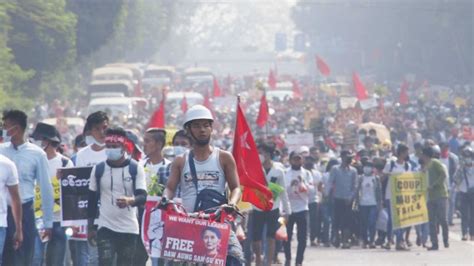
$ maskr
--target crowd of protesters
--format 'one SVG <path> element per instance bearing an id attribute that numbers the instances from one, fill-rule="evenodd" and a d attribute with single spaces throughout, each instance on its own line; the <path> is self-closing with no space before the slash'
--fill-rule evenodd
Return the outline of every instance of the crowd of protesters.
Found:
<path id="1" fill-rule="evenodd" d="M 438 233 L 442 234 L 443 246 L 449 249 L 449 231 L 457 215 L 461 217 L 462 241 L 474 241 L 474 160 L 473 101 L 464 91 L 452 91 L 446 100 L 427 93 L 405 105 L 398 105 L 394 99 L 389 105 L 379 98 L 379 106 L 364 110 L 358 105 L 344 109 L 338 107 L 338 96 L 327 95 L 311 86 L 303 86 L 303 93 L 312 97 L 269 101 L 273 110 L 265 128 L 252 127 L 267 182 L 277 184 L 284 189 L 275 197 L 273 210 L 265 211 L 255 208 L 245 211 L 245 218 L 240 225 L 246 235 L 240 238 L 244 254 L 232 262 L 265 265 L 281 262 L 280 252 L 284 252 L 285 266 L 292 263 L 291 243 L 295 225 L 297 246 L 295 264 L 303 265 L 306 246 L 348 249 L 352 247 L 393 249 L 406 252 L 415 245 L 432 250 L 439 250 Z M 25 111 L 14 110 L 4 111 L 0 164 L 2 168 L 0 181 L 0 257 L 5 265 L 64 265 L 67 257 L 76 265 L 110 265 L 117 255 L 117 265 L 145 265 L 148 256 L 138 236 L 140 232 L 137 206 L 143 205 L 147 195 L 160 195 L 170 187 L 168 178 L 179 178 L 172 165 L 175 160 L 183 164 L 182 157 L 189 149 L 206 146 L 212 156 L 216 156 L 213 147 L 220 149 L 226 158 L 233 139 L 232 126 L 235 116 L 228 111 L 202 109 L 197 117 L 189 118 L 192 107 L 178 121 L 169 122 L 178 125 L 183 121 L 183 129 L 174 134 L 171 144 L 166 141 L 167 130 L 159 128 L 128 127 L 110 119 L 106 113 L 100 111 L 88 115 L 82 132 L 60 132 L 57 126 L 39 122 L 30 127 Z M 91 176 L 89 201 L 96 202 L 101 195 L 104 203 L 99 208 L 99 231 L 93 223 L 93 214 L 97 213 L 97 204 L 90 204 L 89 241 L 69 240 L 57 210 L 53 210 L 53 191 L 50 179 L 55 178 L 57 168 L 95 166 Z M 392 174 L 421 171 L 428 175 L 427 200 L 429 222 L 409 228 L 392 228 L 390 203 L 391 197 L 390 179 Z M 300 146 L 291 150 L 285 144 L 286 135 L 313 132 L 314 144 Z M 38 225 L 33 209 L 35 183 L 40 189 L 43 212 L 42 225 Z M 49 110 L 37 109 L 36 116 L 64 116 L 64 110 L 56 101 Z M 287 242 L 274 239 L 282 218 L 287 230 Z M 113 176 L 123 176 L 116 186 L 128 191 L 125 196 L 115 197 Z M 383 136 L 374 128 L 359 127 L 369 121 L 383 126 L 389 133 Z M 255 120 L 258 110 L 251 109 L 252 99 L 245 103 L 249 122 Z M 221 186 L 226 182 L 236 188 L 235 180 L 227 178 L 228 167 L 233 167 L 229 157 Z M 123 174 L 137 179 L 133 186 L 124 183 Z M 106 163 L 98 184 L 97 164 Z M 68 153 L 61 148 L 63 144 L 72 146 Z M 453 103 L 455 98 L 464 98 L 463 104 Z M 153 264 L 162 265 L 163 261 L 153 259 Z M 199 129 L 206 133 L 203 141 Z M 101 187 L 112 188 L 101 192 Z M 7 207 L 6 194 L 10 195 Z M 316 113 L 307 120 L 305 116 Z M 233 197 L 241 193 L 236 190 Z"/>

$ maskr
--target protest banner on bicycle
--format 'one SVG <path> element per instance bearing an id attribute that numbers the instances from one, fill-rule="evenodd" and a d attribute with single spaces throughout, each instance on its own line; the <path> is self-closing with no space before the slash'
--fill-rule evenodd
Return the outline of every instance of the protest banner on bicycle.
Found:
<path id="1" fill-rule="evenodd" d="M 166 259 L 193 262 L 194 263 L 203 263 L 209 265 L 216 265 L 223 266 L 226 262 L 227 250 L 230 232 L 230 225 L 226 223 L 221 223 L 203 219 L 198 219 L 184 216 L 174 215 L 166 215 L 164 221 L 164 231 L 162 241 L 161 257 Z"/>
<path id="2" fill-rule="evenodd" d="M 390 203 L 391 201 L 392 224 L 394 229 L 407 227 L 428 222 L 428 213 L 426 203 L 426 199 L 427 179 L 424 173 L 407 172 L 405 173 L 392 175 L 390 178 L 392 193 Z"/>

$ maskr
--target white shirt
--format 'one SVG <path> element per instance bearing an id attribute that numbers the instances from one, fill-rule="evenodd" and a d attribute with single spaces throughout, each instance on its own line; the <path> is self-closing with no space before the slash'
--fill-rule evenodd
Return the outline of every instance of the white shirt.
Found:
<path id="1" fill-rule="evenodd" d="M 0 154 L 0 227 L 7 227 L 7 201 L 9 201 L 9 194 L 8 187 L 11 186 L 18 185 L 19 181 L 18 172 L 15 164 L 9 159 L 3 155 Z"/>
<path id="2" fill-rule="evenodd" d="M 286 189 L 288 196 L 292 213 L 295 213 L 303 211 L 308 210 L 308 205 L 309 201 L 308 196 L 309 189 L 311 189 L 310 184 L 312 177 L 310 172 L 303 168 L 297 171 L 290 168 L 286 171 L 285 177 Z M 307 191 L 300 191 L 301 184 L 307 187 Z"/>
<path id="3" fill-rule="evenodd" d="M 92 149 L 92 145 L 90 145 L 78 151 L 76 157 L 76 166 L 79 167 L 84 167 L 93 166 L 99 163 L 100 162 L 105 161 L 107 158 L 105 151 L 105 149 L 103 149 L 99 151 L 95 151 Z"/>
<path id="4" fill-rule="evenodd" d="M 312 179 L 310 185 L 312 185 L 314 187 L 309 190 L 309 203 L 314 202 L 318 203 L 321 202 L 321 198 L 322 196 L 320 192 L 318 190 L 319 184 L 320 184 L 322 180 L 322 176 L 320 172 L 318 170 L 314 169 L 313 168 L 310 172 L 312 175 Z"/>
<path id="5" fill-rule="evenodd" d="M 291 213 L 290 204 L 288 198 L 288 196 L 286 190 L 285 177 L 285 173 L 284 169 L 280 166 L 282 164 L 279 164 L 273 163 L 273 165 L 268 173 L 266 173 L 266 178 L 267 184 L 273 180 L 274 182 L 284 188 L 284 191 L 280 193 L 278 197 L 274 200 L 272 210 L 274 210 L 278 208 L 280 208 L 281 204 L 283 209 L 286 215 Z M 262 211 L 262 210 L 254 206 L 253 207 L 255 210 Z"/>
<path id="6" fill-rule="evenodd" d="M 106 163 L 104 169 L 104 173 L 100 180 L 100 199 L 101 203 L 99 209 L 100 215 L 99 213 L 98 224 L 99 228 L 105 227 L 115 232 L 120 233 L 139 234 L 139 226 L 137 216 L 137 208 L 133 207 L 119 208 L 116 204 L 116 199 L 125 196 L 130 197 L 134 195 L 132 178 L 129 172 L 129 166 L 112 168 Z M 138 165 L 135 186 L 136 190 L 140 189 L 146 191 L 145 175 L 143 166 Z M 93 191 L 97 191 L 97 187 L 95 175 L 95 165 L 91 173 L 89 186 L 89 190 Z"/>
<path id="7" fill-rule="evenodd" d="M 410 163 L 406 162 L 400 164 L 395 160 L 393 160 L 394 164 L 393 170 L 392 168 L 391 170 L 392 161 L 388 160 L 383 170 L 383 173 L 389 175 L 385 193 L 385 199 L 391 200 L 391 181 L 390 179 L 392 174 L 398 174 L 407 172 L 411 171 Z M 408 171 L 406 166 L 406 165 L 408 165 Z"/>
<path id="8" fill-rule="evenodd" d="M 360 189 L 360 199 L 359 204 L 362 206 L 372 206 L 377 204 L 376 200 L 375 189 L 376 181 L 376 177 L 372 175 L 369 176 L 363 175 L 359 178 L 361 178 Z"/>
<path id="9" fill-rule="evenodd" d="M 56 201 L 56 196 L 59 190 L 59 183 L 57 177 L 57 169 L 60 168 L 67 168 L 74 167 L 72 161 L 68 158 L 60 154 L 56 154 L 58 155 L 53 158 L 48 160 L 51 177 L 51 181 L 53 185 L 53 189 L 55 198 L 55 203 Z M 60 209 L 59 211 L 55 211 L 53 214 L 53 221 L 56 222 L 60 222 L 61 220 L 61 214 Z M 67 160 L 67 164 L 63 167 L 62 157 L 63 158 Z"/>

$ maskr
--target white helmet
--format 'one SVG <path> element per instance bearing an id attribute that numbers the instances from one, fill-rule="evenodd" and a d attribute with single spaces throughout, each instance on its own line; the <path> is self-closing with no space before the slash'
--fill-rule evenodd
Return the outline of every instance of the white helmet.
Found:
<path id="1" fill-rule="evenodd" d="M 185 114 L 185 119 L 183 124 L 183 128 L 189 122 L 196 120 L 204 119 L 207 120 L 214 121 L 213 116 L 210 110 L 204 106 L 202 105 L 194 105 L 190 109 L 189 108 Z"/>

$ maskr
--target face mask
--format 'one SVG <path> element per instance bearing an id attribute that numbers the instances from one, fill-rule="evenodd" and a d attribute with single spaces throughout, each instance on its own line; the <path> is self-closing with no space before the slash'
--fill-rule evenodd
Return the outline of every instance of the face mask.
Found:
<path id="1" fill-rule="evenodd" d="M 179 156 L 185 153 L 188 149 L 184 147 L 180 146 L 175 146 L 173 147 L 174 153 L 175 156 Z"/>
<path id="2" fill-rule="evenodd" d="M 372 167 L 366 167 L 368 166 L 364 167 L 363 166 L 363 171 L 365 175 L 370 175 L 374 172 L 373 171 Z"/>
<path id="3" fill-rule="evenodd" d="M 282 159 L 281 158 L 280 156 L 274 156 L 273 160 L 278 162 Z"/>
<path id="4" fill-rule="evenodd" d="M 106 148 L 105 151 L 107 158 L 112 161 L 116 161 L 122 158 L 123 154 L 122 148 Z"/>
<path id="5" fill-rule="evenodd" d="M 104 147 L 105 145 L 105 143 L 101 143 L 96 140 L 93 136 L 89 135 L 85 137 L 85 141 L 87 145 L 92 145 L 94 144 L 100 147 Z"/>
<path id="6" fill-rule="evenodd" d="M 473 161 L 472 158 L 465 158 L 464 160 L 465 164 L 470 165 L 472 165 Z"/>
<path id="7" fill-rule="evenodd" d="M 15 128 L 13 127 L 15 126 L 11 127 L 8 129 L 4 129 L 2 130 L 2 134 L 3 142 L 10 142 L 12 137 L 8 135 L 8 131 L 12 129 L 13 128 Z"/>
<path id="8" fill-rule="evenodd" d="M 296 166 L 292 165 L 291 164 L 291 168 L 294 170 L 301 170 L 301 165 Z"/>
<path id="9" fill-rule="evenodd" d="M 47 142 L 46 145 L 45 143 L 44 145 L 42 140 L 34 140 L 34 141 L 33 143 L 38 146 L 42 149 L 45 150 L 48 146 Z"/>

